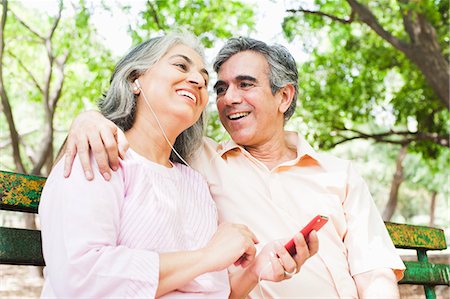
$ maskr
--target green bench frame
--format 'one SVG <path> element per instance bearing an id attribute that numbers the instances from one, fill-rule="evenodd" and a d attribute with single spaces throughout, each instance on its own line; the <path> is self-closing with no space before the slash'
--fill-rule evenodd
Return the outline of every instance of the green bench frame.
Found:
<path id="1" fill-rule="evenodd" d="M 395 246 L 404 249 L 414 249 L 417 253 L 418 261 L 405 261 L 406 269 L 404 277 L 398 284 L 412 284 L 424 286 L 426 298 L 437 298 L 434 289 L 435 285 L 450 285 L 450 264 L 436 264 L 428 262 L 427 251 L 434 250 L 445 250 L 447 246 L 443 230 L 436 228 L 386 222 L 386 226 Z M 37 213 L 41 192 L 47 178 L 8 172 L 0 170 L 0 209 L 20 212 Z M 45 266 L 42 252 L 40 231 L 5 227 L 0 227 L 0 264 L 26 265 Z"/>

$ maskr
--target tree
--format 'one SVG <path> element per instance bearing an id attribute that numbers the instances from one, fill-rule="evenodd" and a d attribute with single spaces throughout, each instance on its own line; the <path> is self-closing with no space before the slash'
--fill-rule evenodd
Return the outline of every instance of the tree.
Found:
<path id="1" fill-rule="evenodd" d="M 395 33 L 407 40 L 409 32 L 403 28 L 414 26 L 408 23 L 405 15 L 419 14 L 423 22 L 428 21 L 426 26 L 434 25 L 435 40 L 442 48 L 441 53 L 433 53 L 445 60 L 444 55 L 449 52 L 448 42 L 450 35 L 446 29 L 448 25 L 448 2 L 439 0 L 436 7 L 429 1 L 420 1 L 427 4 L 405 6 L 404 1 L 386 1 L 371 2 L 371 7 L 358 3 L 359 10 L 354 9 L 355 1 L 349 1 L 354 6 L 346 5 L 347 1 L 336 2 L 316 1 L 318 9 L 314 10 L 303 9 L 289 10 L 293 14 L 286 17 L 283 24 L 285 34 L 292 39 L 297 35 L 310 33 L 301 26 L 315 30 L 322 30 L 321 35 L 328 35 L 328 50 L 316 48 L 311 50 L 313 58 L 301 67 L 301 88 L 305 96 L 300 103 L 310 112 L 299 111 L 299 115 L 309 119 L 320 120 L 321 126 L 318 131 L 323 132 L 321 140 L 324 146 L 331 147 L 340 143 L 361 138 L 400 145 L 414 143 L 432 155 L 439 150 L 437 146 L 448 147 L 448 127 L 447 123 L 450 119 L 446 104 L 430 86 L 422 72 L 409 57 L 396 49 L 369 26 L 357 21 L 366 18 L 359 17 L 360 9 L 372 16 L 372 21 L 378 20 L 378 25 L 390 30 L 393 39 Z M 350 16 L 346 18 L 331 14 L 330 10 L 337 14 Z M 448 77 L 439 83 L 448 86 Z M 419 51 L 420 45 L 410 47 Z M 405 26 L 398 25 L 402 18 Z M 297 14 L 304 11 L 304 15 Z"/>
<path id="2" fill-rule="evenodd" d="M 449 5 L 448 1 L 437 1 L 429 0 L 419 1 L 415 0 L 379 1 L 375 3 L 368 1 L 345 0 L 350 8 L 348 16 L 343 18 L 326 12 L 332 7 L 337 8 L 336 3 L 326 4 L 322 1 L 316 1 L 320 8 L 319 10 L 291 9 L 287 11 L 295 14 L 299 12 L 321 16 L 343 24 L 350 24 L 354 22 L 364 23 L 377 35 L 396 49 L 400 51 L 419 68 L 430 86 L 434 91 L 443 105 L 448 109 L 450 108 L 449 88 L 450 72 L 449 62 L 442 49 L 448 54 L 448 21 Z M 394 34 L 400 29 L 393 26 L 391 31 L 388 24 L 382 24 L 393 21 L 380 18 L 385 11 L 386 6 L 393 17 L 397 13 L 401 17 L 404 31 L 397 36 Z"/>
<path id="3" fill-rule="evenodd" d="M 184 1 L 170 0 L 164 0 L 152 1 L 148 0 L 146 3 L 146 9 L 140 13 L 140 18 L 136 24 L 131 24 L 130 29 L 134 42 L 140 42 L 151 37 L 153 34 L 167 31 L 175 28 L 188 30 L 198 36 L 206 47 L 211 48 L 214 42 L 220 39 L 228 38 L 239 32 L 246 34 L 250 33 L 253 29 L 255 22 L 253 9 L 249 4 L 245 4 L 238 0 L 224 1 L 188 0 Z"/>
<path id="4" fill-rule="evenodd" d="M 356 1 L 329 1 L 317 0 L 312 7 L 289 9 L 282 28 L 290 40 L 300 36 L 314 42 L 317 47 L 305 45 L 312 54 L 312 59 L 300 67 L 301 106 L 296 115 L 309 125 L 309 137 L 326 149 L 354 139 L 369 139 L 379 143 L 394 144 L 408 148 L 409 153 L 421 153 L 425 159 L 436 159 L 448 150 L 449 123 L 450 119 L 448 101 L 449 68 L 448 59 L 450 35 L 448 31 L 448 1 L 408 1 L 404 0 Z M 392 184 L 393 196 L 401 186 L 393 180 Z M 323 39 L 319 41 L 310 38 L 313 33 Z M 396 205 L 391 201 L 391 207 Z"/>
<path id="5" fill-rule="evenodd" d="M 55 16 L 48 16 L 44 14 L 36 14 L 19 3 L 15 3 L 9 8 L 7 0 L 3 0 L 2 5 L 1 50 L 0 54 L 1 66 L 0 77 L 2 106 L 9 128 L 10 142 L 5 144 L 12 147 L 15 170 L 23 173 L 40 174 L 47 174 L 53 162 L 54 120 L 59 103 L 66 98 L 66 103 L 81 103 L 82 98 L 89 95 L 85 87 L 90 87 L 96 91 L 90 101 L 100 96 L 101 89 L 91 87 L 97 86 L 101 87 L 107 79 L 111 70 L 110 53 L 93 39 L 93 31 L 89 25 L 90 13 L 84 5 L 74 6 L 74 16 L 62 19 L 63 2 L 59 1 L 57 12 Z M 17 127 L 17 118 L 23 120 L 23 116 L 17 115 L 21 105 L 26 104 L 35 108 L 37 103 L 42 104 L 41 108 L 34 111 L 33 136 L 31 145 L 26 141 L 30 132 L 22 135 Z M 87 71 L 83 61 L 92 54 L 93 58 Z M 76 86 L 77 91 L 64 89 L 65 84 L 71 87 Z M 46 172 L 42 173 L 43 165 L 47 165 Z M 13 108 L 18 109 L 13 114 Z M 92 46 L 95 51 L 89 50 Z M 108 76 L 102 76 L 106 72 Z"/>

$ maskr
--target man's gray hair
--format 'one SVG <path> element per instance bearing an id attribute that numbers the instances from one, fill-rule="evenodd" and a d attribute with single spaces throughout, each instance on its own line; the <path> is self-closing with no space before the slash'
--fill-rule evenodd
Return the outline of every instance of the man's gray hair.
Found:
<path id="1" fill-rule="evenodd" d="M 286 85 L 291 84 L 294 86 L 295 90 L 294 96 L 291 104 L 284 114 L 284 119 L 285 123 L 288 121 L 295 111 L 298 94 L 298 72 L 295 60 L 286 48 L 280 44 L 268 45 L 261 41 L 246 37 L 230 38 L 219 52 L 216 58 L 213 66 L 215 71 L 218 73 L 222 65 L 235 54 L 246 51 L 253 51 L 264 55 L 269 65 L 269 80 L 272 92 L 273 95 L 280 89 Z"/>
<path id="2" fill-rule="evenodd" d="M 161 37 L 153 38 L 138 45 L 129 51 L 117 64 L 110 80 L 110 87 L 99 103 L 100 110 L 105 117 L 113 122 L 124 131 L 129 130 L 134 123 L 136 114 L 136 101 L 138 96 L 133 93 L 132 87 L 132 83 L 147 70 L 160 60 L 173 46 L 180 44 L 186 45 L 194 50 L 205 60 L 205 58 L 202 45 L 194 35 L 186 32 L 174 32 Z M 202 113 L 198 121 L 192 126 L 181 133 L 177 138 L 173 146 L 176 150 L 185 160 L 190 158 L 193 153 L 201 144 L 204 130 L 205 112 Z M 172 151 L 171 156 L 171 160 L 176 162 L 183 163 Z"/>

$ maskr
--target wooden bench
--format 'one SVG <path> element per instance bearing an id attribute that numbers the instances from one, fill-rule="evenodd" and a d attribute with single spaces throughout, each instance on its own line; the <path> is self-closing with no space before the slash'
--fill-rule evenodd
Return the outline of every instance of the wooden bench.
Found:
<path id="1" fill-rule="evenodd" d="M 424 286 L 426 298 L 436 298 L 434 288 L 437 284 L 450 286 L 450 264 L 436 264 L 428 262 L 427 251 L 432 250 L 443 250 L 447 248 L 444 233 L 442 229 L 420 226 L 392 223 L 385 223 L 394 244 L 398 248 L 416 250 L 418 261 L 405 261 L 406 269 L 404 277 L 399 283 L 420 285 Z M 13 173 L 0 170 L 0 196 L 1 202 L 0 209 L 19 212 L 37 213 L 40 195 L 46 179 L 41 177 Z M 24 229 L 0 227 L 0 264 L 27 265 L 43 266 L 44 262 L 41 245 L 41 236 L 39 231 Z"/>

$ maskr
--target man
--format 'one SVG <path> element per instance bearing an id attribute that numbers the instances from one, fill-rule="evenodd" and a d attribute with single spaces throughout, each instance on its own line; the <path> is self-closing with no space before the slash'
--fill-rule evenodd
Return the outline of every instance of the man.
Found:
<path id="1" fill-rule="evenodd" d="M 404 266 L 397 254 L 363 179 L 358 175 L 350 162 L 315 152 L 299 134 L 284 131 L 284 125 L 294 112 L 296 104 L 298 75 L 294 59 L 283 46 L 269 46 L 262 42 L 248 38 L 232 38 L 220 51 L 213 66 L 218 75 L 218 80 L 214 87 L 220 119 L 233 140 L 218 144 L 208 139 L 190 163 L 192 167 L 202 173 L 208 182 L 211 193 L 218 207 L 220 221 L 226 221 L 246 224 L 256 235 L 262 244 L 274 239 L 289 238 L 317 214 L 329 216 L 329 222 L 317 233 L 320 244 L 319 252 L 307 261 L 293 278 L 278 283 L 261 282 L 261 288 L 255 288 L 249 297 L 260 298 L 262 289 L 264 297 L 281 298 L 305 298 L 370 297 L 395 298 L 399 297 L 396 280 L 401 278 Z M 84 135 L 88 124 L 107 123 L 92 112 L 89 117 L 81 116 L 72 127 L 82 126 L 72 130 L 68 142 L 67 162 L 68 168 L 67 175 L 77 148 L 88 177 L 90 169 L 88 153 L 88 141 L 104 176 L 108 180 L 108 158 L 112 163 L 112 167 L 117 168 L 117 146 L 113 134 L 119 134 L 117 128 L 102 124 L 104 128 Z M 240 279 L 241 271 L 230 270 L 232 279 Z M 103 148 L 104 144 L 108 149 L 108 155 Z"/>

